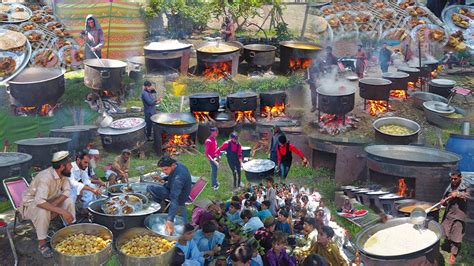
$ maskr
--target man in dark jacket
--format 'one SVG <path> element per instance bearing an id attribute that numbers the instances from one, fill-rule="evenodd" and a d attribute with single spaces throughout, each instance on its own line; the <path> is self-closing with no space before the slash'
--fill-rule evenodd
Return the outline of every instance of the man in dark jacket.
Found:
<path id="1" fill-rule="evenodd" d="M 279 127 L 275 126 L 273 129 L 273 134 L 270 140 L 269 150 L 270 156 L 270 158 L 269 159 L 275 163 L 276 166 L 277 162 L 277 153 L 278 139 L 281 135 L 285 135 L 284 134 Z"/>
<path id="2" fill-rule="evenodd" d="M 238 140 L 238 136 L 236 132 L 232 132 L 230 136 L 230 140 L 225 142 L 218 148 L 216 152 L 217 156 L 219 156 L 220 152 L 226 150 L 226 158 L 233 175 L 233 188 L 237 188 L 241 186 L 241 167 L 243 163 L 242 156 L 242 147 Z"/>
<path id="3" fill-rule="evenodd" d="M 167 176 L 163 178 L 157 177 L 155 179 L 160 182 L 165 181 L 164 185 L 149 185 L 146 190 L 152 195 L 153 200 L 159 203 L 165 200 L 170 200 L 170 205 L 166 225 L 166 231 L 172 234 L 174 231 L 174 221 L 178 208 L 181 207 L 182 216 L 184 221 L 186 222 L 186 214 L 185 203 L 188 199 L 190 194 L 192 185 L 191 176 L 188 169 L 185 166 L 168 156 L 164 156 L 158 163 L 158 167 L 160 167 L 162 172 L 166 174 Z"/>
<path id="4" fill-rule="evenodd" d="M 156 92 L 154 88 L 152 86 L 150 81 L 146 80 L 144 83 L 144 88 L 141 95 L 142 103 L 143 101 L 145 119 L 146 125 L 146 135 L 149 141 L 151 141 L 152 126 L 153 124 L 150 117 L 156 113 L 156 104 L 160 103 L 161 100 L 156 98 Z"/>
<path id="5" fill-rule="evenodd" d="M 391 60 L 392 51 L 391 50 L 387 48 L 387 44 L 388 43 L 384 42 L 382 47 L 379 53 L 379 61 L 382 73 L 384 73 L 388 72 L 389 65 Z"/>

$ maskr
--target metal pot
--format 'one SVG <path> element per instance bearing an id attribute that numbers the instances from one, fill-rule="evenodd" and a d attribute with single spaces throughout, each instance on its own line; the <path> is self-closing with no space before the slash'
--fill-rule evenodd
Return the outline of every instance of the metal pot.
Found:
<path id="1" fill-rule="evenodd" d="M 25 153 L 32 156 L 31 165 L 37 167 L 39 167 L 43 169 L 51 166 L 51 160 L 54 153 L 60 151 L 68 151 L 68 145 L 71 139 L 67 138 L 57 138 L 47 137 L 45 138 L 35 138 L 20 140 L 15 142 L 17 145 L 17 151 L 21 153 Z"/>
<path id="2" fill-rule="evenodd" d="M 392 87 L 392 83 L 390 80 L 379 78 L 364 78 L 359 80 L 359 94 L 361 98 L 368 100 L 382 100 L 389 101 L 390 91 Z"/>
<path id="3" fill-rule="evenodd" d="M 214 112 L 218 110 L 219 108 L 219 94 L 217 93 L 198 93 L 189 96 L 189 101 L 191 113 L 196 111 L 201 112 Z"/>
<path id="4" fill-rule="evenodd" d="M 29 175 L 29 171 L 31 164 L 32 156 L 28 154 L 23 153 L 11 152 L 0 152 L 0 180 L 2 180 L 11 177 L 20 176 L 25 178 L 29 181 L 31 181 L 31 176 Z M 3 185 L 1 191 L 3 195 Z"/>
<path id="5" fill-rule="evenodd" d="M 274 174 L 275 164 L 273 161 L 264 159 L 257 159 L 246 162 L 242 166 L 245 172 L 247 181 L 251 183 L 259 183 L 264 179 L 267 177 L 275 175 Z"/>
<path id="6" fill-rule="evenodd" d="M 127 63 L 118 60 L 108 59 L 88 59 L 84 61 L 84 84 L 88 87 L 92 89 L 99 90 L 109 90 L 114 91 L 121 90 L 124 85 L 123 79 L 126 74 Z"/>
<path id="7" fill-rule="evenodd" d="M 174 222 L 175 230 L 174 235 L 170 236 L 167 232 L 164 232 L 164 226 L 161 226 L 166 223 L 168 214 L 166 213 L 160 213 L 158 214 L 153 214 L 147 217 L 144 222 L 145 226 L 145 227 L 164 238 L 170 241 L 177 241 L 180 236 L 181 236 L 182 232 L 183 231 L 179 231 L 177 227 L 180 227 L 184 229 L 184 225 L 185 223 L 182 217 L 183 216 L 175 216 Z"/>
<path id="8" fill-rule="evenodd" d="M 355 98 L 355 89 L 348 87 L 343 87 L 335 88 L 328 86 L 317 87 L 318 99 L 318 110 L 323 113 L 332 114 L 344 115 L 348 113 L 353 110 L 354 106 Z"/>
<path id="9" fill-rule="evenodd" d="M 170 265 L 170 262 L 173 255 L 174 249 L 172 248 L 158 256 L 140 257 L 130 256 L 125 254 L 121 251 L 121 247 L 131 240 L 139 236 L 160 236 L 147 228 L 140 227 L 138 228 L 132 228 L 126 231 L 117 238 L 115 245 L 118 255 L 119 260 L 121 265 L 126 266 L 138 266 L 161 265 Z"/>
<path id="10" fill-rule="evenodd" d="M 266 106 L 274 106 L 278 104 L 286 104 L 287 102 L 287 95 L 285 91 L 270 91 L 268 92 L 263 92 L 259 93 L 260 103 L 260 107 L 261 109 Z"/>
<path id="11" fill-rule="evenodd" d="M 56 104 L 59 99 L 64 93 L 65 89 L 64 70 L 48 68 L 28 67 L 23 70 L 20 74 L 8 82 L 7 93 L 9 93 L 12 98 L 23 106 L 40 106 L 46 104 Z"/>
<path id="12" fill-rule="evenodd" d="M 188 113 L 180 112 L 174 113 L 159 113 L 152 116 L 151 119 L 156 127 L 159 129 L 165 128 L 166 129 L 170 129 L 177 130 L 175 134 L 187 134 L 189 128 L 194 128 L 195 126 L 197 131 L 197 122 L 195 118 L 192 114 Z M 186 124 L 172 124 L 172 122 L 179 120 L 187 122 Z M 184 130 L 182 133 L 180 129 Z"/>
<path id="13" fill-rule="evenodd" d="M 232 94 L 228 95 L 226 101 L 228 109 L 233 112 L 238 111 L 255 111 L 257 108 L 257 94 L 253 92 L 239 92 Z"/>
<path id="14" fill-rule="evenodd" d="M 316 58 L 318 54 L 321 49 L 321 47 L 316 44 L 307 42 L 293 41 L 284 41 L 279 43 L 280 45 L 280 71 L 283 73 L 288 73 L 290 70 L 290 63 L 292 59 L 312 59 Z"/>
<path id="15" fill-rule="evenodd" d="M 159 203 L 153 202 L 149 202 L 148 204 L 144 205 L 141 211 L 126 215 L 110 215 L 104 213 L 101 207 L 107 199 L 98 199 L 89 203 L 88 210 L 92 216 L 92 221 L 107 227 L 113 232 L 116 237 L 128 229 L 138 227 L 143 227 L 145 218 L 149 215 L 155 213 L 159 211 L 161 207 Z M 144 196 L 140 194 L 131 193 L 140 197 Z"/>
<path id="16" fill-rule="evenodd" d="M 244 51 L 243 56 L 249 65 L 254 66 L 271 66 L 275 61 L 275 53 L 277 48 L 275 46 L 262 44 L 250 44 L 244 46 Z"/>
<path id="17" fill-rule="evenodd" d="M 231 113 L 225 112 L 220 112 L 215 116 L 214 120 L 221 122 L 233 121 L 233 117 Z"/>
<path id="18" fill-rule="evenodd" d="M 101 138 L 103 149 L 109 152 L 120 152 L 124 149 L 131 149 L 141 145 L 145 142 L 146 138 L 145 129 L 146 124 L 143 120 L 143 122 L 136 126 L 131 128 L 123 129 L 103 128 L 99 128 L 98 132 Z"/>
<path id="19" fill-rule="evenodd" d="M 111 231 L 105 227 L 97 224 L 82 223 L 68 226 L 61 229 L 55 233 L 51 239 L 51 244 L 53 251 L 55 260 L 58 265 L 71 265 L 75 266 L 90 265 L 101 265 L 106 263 L 112 254 L 112 242 L 113 236 Z M 60 252 L 56 250 L 56 246 L 62 241 L 68 237 L 77 234 L 81 234 L 86 234 L 99 236 L 105 240 L 110 240 L 110 243 L 102 250 L 94 254 L 79 256 L 67 255 Z"/>
<path id="20" fill-rule="evenodd" d="M 241 43 L 237 42 L 224 42 L 210 41 L 206 41 L 196 46 L 196 50 L 197 58 L 216 58 L 220 55 L 232 54 L 238 52 L 240 55 L 240 50 L 241 50 L 243 46 Z M 211 52 L 203 51 L 202 48 L 209 46 L 217 46 L 221 45 L 222 44 L 233 47 L 233 49 L 228 49 L 230 50 Z"/>
<path id="21" fill-rule="evenodd" d="M 89 143 L 90 138 L 90 134 L 88 129 L 66 129 L 62 128 L 60 129 L 51 129 L 49 135 L 51 137 L 69 138 L 71 140 L 68 145 L 69 149 L 68 149 L 72 156 L 74 156 L 75 152 L 79 150 L 85 149 Z"/>
<path id="22" fill-rule="evenodd" d="M 429 86 L 429 92 L 439 95 L 443 97 L 449 97 L 451 93 L 451 89 L 456 85 L 456 82 L 451 80 L 445 79 L 434 79 L 428 82 Z"/>
<path id="23" fill-rule="evenodd" d="M 88 135 L 89 142 L 93 142 L 98 135 L 98 127 L 95 125 L 74 125 L 72 126 L 66 126 L 62 128 L 67 129 L 85 129 L 89 131 L 89 137 Z"/>
<path id="24" fill-rule="evenodd" d="M 398 71 L 403 72 L 409 74 L 408 82 L 417 82 L 419 77 L 421 76 L 421 73 L 419 69 L 410 67 L 400 67 L 399 66 Z"/>
<path id="25" fill-rule="evenodd" d="M 375 138 L 383 143 L 392 144 L 408 144 L 417 142 L 419 132 L 421 128 L 419 124 L 411 120 L 399 117 L 383 117 L 385 118 L 380 118 L 374 121 L 372 125 L 375 131 Z M 413 131 L 413 133 L 408 135 L 393 135 L 385 133 L 380 131 L 380 127 L 384 125 L 397 125 L 405 127 Z"/>
<path id="26" fill-rule="evenodd" d="M 413 99 L 413 106 L 419 109 L 423 110 L 423 103 L 427 101 L 436 101 L 446 103 L 448 102 L 448 99 L 439 95 L 433 93 L 417 91 L 418 92 L 415 92 L 411 95 Z"/>
<path id="27" fill-rule="evenodd" d="M 429 259 L 433 253 L 439 255 L 439 242 L 443 235 L 443 230 L 440 224 L 434 221 L 428 222 L 427 229 L 432 231 L 437 235 L 437 240 L 424 249 L 415 251 L 414 252 L 400 255 L 388 256 L 382 256 L 368 252 L 363 248 L 368 239 L 377 232 L 382 230 L 388 228 L 407 223 L 410 223 L 410 218 L 397 218 L 388 220 L 386 223 L 378 224 L 372 226 L 365 229 L 357 235 L 355 244 L 357 249 L 359 250 L 362 256 L 362 261 L 367 265 L 429 265 Z"/>
<path id="28" fill-rule="evenodd" d="M 382 78 L 389 80 L 392 82 L 391 90 L 407 90 L 409 76 L 411 76 L 409 74 L 402 72 L 387 72 L 382 74 Z"/>
<path id="29" fill-rule="evenodd" d="M 466 121 L 466 117 L 467 113 L 466 111 L 460 108 L 456 107 L 451 107 L 454 109 L 454 113 L 463 115 L 463 117 L 459 118 L 453 118 L 449 117 L 449 113 L 445 114 L 438 112 L 433 111 L 433 110 L 430 105 L 431 101 L 427 101 L 423 105 L 424 114 L 428 122 L 437 126 L 441 128 L 445 128 L 460 127 L 462 123 Z"/>

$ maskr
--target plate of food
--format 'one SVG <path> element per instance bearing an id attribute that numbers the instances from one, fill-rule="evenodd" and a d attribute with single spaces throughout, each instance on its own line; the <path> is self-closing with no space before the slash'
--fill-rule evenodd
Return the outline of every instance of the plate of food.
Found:
<path id="1" fill-rule="evenodd" d="M 70 33 L 63 28 L 59 28 L 54 30 L 54 34 L 58 37 L 66 37 L 70 36 Z"/>
<path id="2" fill-rule="evenodd" d="M 56 37 L 52 40 L 53 47 L 59 50 L 60 49 L 65 46 L 75 45 L 75 41 L 71 38 L 68 38 Z"/>
<path id="3" fill-rule="evenodd" d="M 21 32 L 21 29 L 19 25 L 13 24 L 6 24 L 1 26 L 0 27 L 2 29 L 10 30 L 12 31 Z"/>
<path id="4" fill-rule="evenodd" d="M 333 6 L 336 12 L 346 11 L 350 11 L 351 9 L 351 4 L 346 3 L 342 3 L 341 2 L 337 3 L 334 3 Z"/>
<path id="5" fill-rule="evenodd" d="M 463 30 L 473 27 L 472 22 L 474 19 L 474 7 L 469 6 L 457 5 L 453 5 L 445 8 L 442 13 L 441 17 L 447 28 L 452 31 Z"/>
<path id="6" fill-rule="evenodd" d="M 24 34 L 28 40 L 29 42 L 34 43 L 41 42 L 45 36 L 44 35 L 43 31 L 39 30 L 29 30 L 31 31 L 26 31 Z"/>
<path id="7" fill-rule="evenodd" d="M 342 24 L 353 24 L 351 23 L 355 22 L 355 16 L 353 12 L 349 12 L 345 11 L 343 12 L 337 13 L 337 15 Z"/>
<path id="8" fill-rule="evenodd" d="M 352 218 L 364 216 L 368 214 L 368 211 L 366 210 L 357 210 L 353 213 L 347 213 L 341 212 L 337 214 L 340 216 L 346 217 L 348 218 Z"/>
<path id="9" fill-rule="evenodd" d="M 41 21 L 42 23 L 46 24 L 50 22 L 56 21 L 56 17 L 52 15 L 44 15 Z"/>
<path id="10" fill-rule="evenodd" d="M 341 24 L 341 22 L 336 14 L 333 14 L 325 16 L 325 18 L 328 23 L 333 29 L 337 29 Z"/>
<path id="11" fill-rule="evenodd" d="M 378 2 L 373 3 L 373 6 L 377 9 L 381 9 L 386 8 L 389 6 L 384 2 L 380 1 L 376 1 Z"/>
<path id="12" fill-rule="evenodd" d="M 38 5 L 31 5 L 29 6 L 30 10 L 34 12 L 35 11 L 42 10 L 42 7 Z"/>
<path id="13" fill-rule="evenodd" d="M 355 13 L 355 17 L 354 19 L 355 23 L 359 24 L 363 24 L 367 23 L 372 20 L 373 17 L 371 12 L 365 11 L 360 11 Z"/>
<path id="14" fill-rule="evenodd" d="M 37 25 L 35 22 L 28 21 L 28 22 L 21 23 L 19 26 L 19 29 L 20 27 L 21 31 L 26 32 L 31 30 L 35 30 L 39 29 L 38 23 Z"/>
<path id="15" fill-rule="evenodd" d="M 381 38 L 383 40 L 393 40 L 400 41 L 402 42 L 411 40 L 411 38 L 410 34 L 406 29 L 402 28 L 396 28 L 392 29 L 387 30 L 389 31 L 384 32 Z"/>
<path id="16" fill-rule="evenodd" d="M 131 117 L 133 118 L 125 118 L 113 121 L 109 126 L 110 128 L 119 129 L 125 129 L 132 128 L 139 125 L 144 123 L 144 119 L 135 117 Z"/>
<path id="17" fill-rule="evenodd" d="M 394 18 L 396 14 L 394 9 L 390 8 L 382 8 L 384 9 L 379 10 L 379 17 L 383 20 L 390 20 Z"/>
<path id="18" fill-rule="evenodd" d="M 33 65 L 42 67 L 51 68 L 58 66 L 60 61 L 57 53 L 55 50 L 48 48 L 43 48 L 37 50 L 32 54 L 31 61 Z"/>
<path id="19" fill-rule="evenodd" d="M 336 14 L 336 10 L 333 5 L 326 5 L 328 6 L 323 6 L 321 9 L 322 12 L 324 16 L 330 15 L 332 14 Z"/>
<path id="20" fill-rule="evenodd" d="M 408 7 L 416 5 L 416 0 L 398 0 L 397 3 L 399 7 L 403 9 L 407 9 Z"/>
<path id="21" fill-rule="evenodd" d="M 53 22 L 49 22 L 45 24 L 46 28 L 51 31 L 53 31 L 57 29 L 63 29 L 64 27 L 65 26 L 61 23 L 57 21 L 51 21 Z"/>
<path id="22" fill-rule="evenodd" d="M 470 18 L 466 16 L 462 15 L 458 13 L 452 13 L 451 16 L 451 20 L 454 25 L 460 28 L 464 29 L 468 29 L 472 23 Z"/>
<path id="23" fill-rule="evenodd" d="M 439 26 L 431 24 L 426 24 L 428 25 L 419 25 L 414 28 L 411 33 L 411 36 L 413 40 L 423 42 L 433 42 L 438 43 L 443 46 L 447 43 L 448 39 L 448 35 L 445 29 Z"/>
<path id="24" fill-rule="evenodd" d="M 51 15 L 55 12 L 53 10 L 52 7 L 48 6 L 44 6 L 42 9 L 44 13 Z"/>
<path id="25" fill-rule="evenodd" d="M 351 10 L 352 9 L 354 11 L 365 11 L 369 10 L 368 8 L 368 4 L 363 2 L 360 2 L 351 4 L 352 6 Z"/>
<path id="26" fill-rule="evenodd" d="M 28 63 L 29 59 L 31 55 L 31 46 L 26 37 L 21 33 L 16 31 L 12 31 L 4 29 L 0 29 L 0 82 L 4 83 L 14 77 L 23 70 L 23 69 Z"/>
<path id="27" fill-rule="evenodd" d="M 459 30 L 455 32 L 454 32 L 449 35 L 447 45 L 446 43 L 447 48 L 456 51 L 462 51 L 466 50 L 467 46 L 466 40 L 465 40 L 464 36 L 463 31 Z"/>
<path id="28" fill-rule="evenodd" d="M 41 12 L 34 12 L 30 19 L 29 20 L 29 21 L 37 23 L 41 22 L 43 19 L 44 14 Z"/>
<path id="29" fill-rule="evenodd" d="M 428 10 L 426 7 L 415 5 L 416 6 L 411 6 L 406 9 L 406 10 L 409 14 L 411 16 L 427 17 L 428 15 Z"/>
<path id="30" fill-rule="evenodd" d="M 410 30 L 414 28 L 419 25 L 423 25 L 430 24 L 430 20 L 425 17 L 413 17 L 409 16 L 411 17 L 406 17 L 404 20 L 404 22 L 406 25 Z"/>
<path id="31" fill-rule="evenodd" d="M 80 49 L 80 46 L 76 45 L 67 45 L 62 47 L 59 51 L 59 56 L 62 62 L 67 65 L 70 66 L 76 67 L 81 65 L 84 59 L 84 51 Z"/>
<path id="32" fill-rule="evenodd" d="M 32 15 L 32 13 L 31 9 L 30 9 L 24 5 L 17 3 L 1 3 L 0 6 L 0 23 L 18 23 L 26 21 L 30 19 Z"/>

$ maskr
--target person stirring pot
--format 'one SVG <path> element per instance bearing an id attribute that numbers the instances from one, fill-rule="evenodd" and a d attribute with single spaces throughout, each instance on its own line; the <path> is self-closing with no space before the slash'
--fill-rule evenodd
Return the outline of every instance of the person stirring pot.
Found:
<path id="1" fill-rule="evenodd" d="M 86 22 L 85 29 L 80 34 L 82 38 L 84 38 L 87 45 L 85 45 L 85 59 L 95 59 L 96 57 L 94 53 L 100 58 L 102 58 L 102 54 L 101 51 L 104 46 L 105 41 L 104 38 L 104 34 L 102 29 L 99 23 L 96 18 L 92 15 L 88 15 L 86 18 Z"/>

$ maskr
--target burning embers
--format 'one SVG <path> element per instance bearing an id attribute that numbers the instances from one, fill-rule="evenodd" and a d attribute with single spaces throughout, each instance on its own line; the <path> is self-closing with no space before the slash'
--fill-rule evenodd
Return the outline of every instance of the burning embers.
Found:
<path id="1" fill-rule="evenodd" d="M 389 101 L 379 100 L 367 100 L 367 104 L 366 109 L 370 115 L 375 116 L 377 116 L 390 110 L 392 108 L 391 107 L 388 102 Z"/>
<path id="2" fill-rule="evenodd" d="M 163 152 L 167 153 L 171 156 L 179 155 L 180 154 L 185 152 L 192 154 L 194 150 L 195 151 L 196 151 L 196 147 L 194 142 L 191 137 L 191 134 L 162 134 L 162 144 L 163 142 L 162 148 Z"/>
<path id="3" fill-rule="evenodd" d="M 293 71 L 296 70 L 304 70 L 309 68 L 312 64 L 312 59 L 308 58 L 298 58 L 290 57 L 289 65 L 289 69 Z"/>
<path id="4" fill-rule="evenodd" d="M 219 80 L 224 78 L 227 79 L 231 79 L 232 77 L 232 61 L 227 61 L 223 62 L 213 62 L 215 63 L 208 62 L 204 62 L 203 65 L 202 75 L 212 80 Z"/>
<path id="5" fill-rule="evenodd" d="M 214 122 L 216 121 L 210 116 L 210 112 L 206 111 L 195 111 L 193 113 L 197 121 L 201 123 Z"/>
<path id="6" fill-rule="evenodd" d="M 408 98 L 408 95 L 406 91 L 404 90 L 391 90 L 390 93 L 390 98 L 394 98 L 404 100 Z"/>
<path id="7" fill-rule="evenodd" d="M 273 106 L 262 106 L 261 111 L 261 113 L 262 117 L 266 117 L 269 119 L 275 118 L 278 117 L 282 117 L 286 116 L 284 112 L 285 110 L 285 103 L 278 103 L 278 102 Z"/>
<path id="8" fill-rule="evenodd" d="M 407 198 L 413 198 L 415 193 L 414 189 L 409 189 L 409 186 L 408 186 L 406 181 L 405 178 L 399 178 L 398 181 L 398 186 L 397 195 Z"/>
<path id="9" fill-rule="evenodd" d="M 251 110 L 247 111 L 236 111 L 234 112 L 235 116 L 235 119 L 237 123 L 244 123 L 246 120 L 251 123 L 255 123 L 257 121 L 255 117 L 255 111 Z"/>
<path id="10" fill-rule="evenodd" d="M 331 135 L 335 135 L 346 132 L 348 130 L 357 128 L 356 123 L 360 120 L 355 117 L 348 115 L 325 114 L 324 114 L 319 117 L 318 125 L 320 132 Z"/>
<path id="11" fill-rule="evenodd" d="M 36 115 L 44 116 L 49 115 L 51 116 L 53 111 L 58 107 L 57 103 L 56 105 L 45 104 L 39 107 L 35 106 L 26 106 L 20 107 L 14 106 L 14 111 L 15 115 L 23 116 Z"/>

